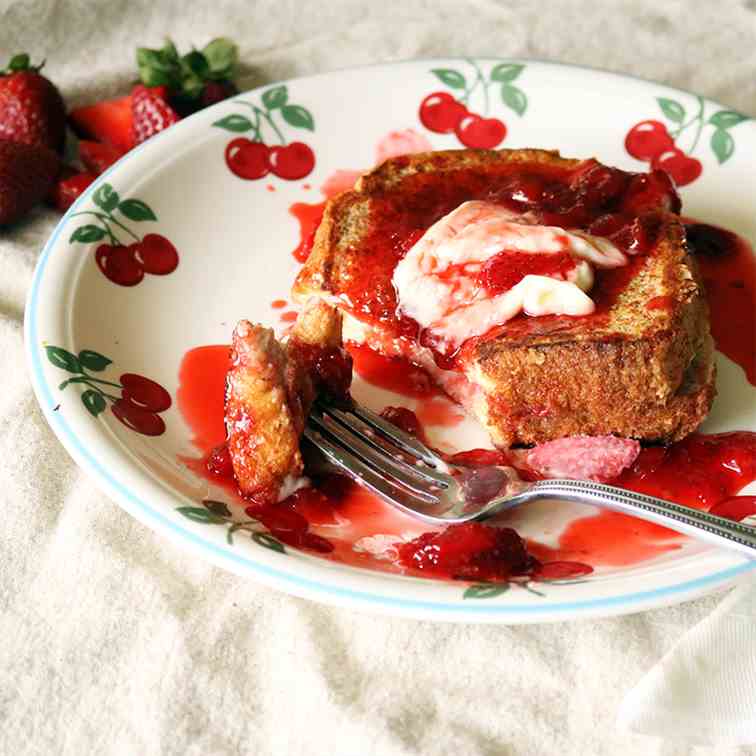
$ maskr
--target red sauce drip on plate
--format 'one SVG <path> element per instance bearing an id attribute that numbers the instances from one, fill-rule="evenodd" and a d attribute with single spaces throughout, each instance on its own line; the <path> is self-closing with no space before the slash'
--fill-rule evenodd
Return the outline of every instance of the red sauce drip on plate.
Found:
<path id="1" fill-rule="evenodd" d="M 756 434 L 748 431 L 711 435 L 696 434 L 668 447 L 651 447 L 643 449 L 634 465 L 623 473 L 613 484 L 726 516 L 736 512 L 740 520 L 752 506 L 753 497 L 732 497 L 756 478 Z M 561 535 L 556 549 L 533 543 L 529 544 L 530 551 L 539 559 L 587 560 L 594 565 L 620 566 L 633 564 L 681 547 L 682 537 L 670 529 L 620 513 L 602 511 L 595 515 L 573 521 Z"/>
<path id="2" fill-rule="evenodd" d="M 756 496 L 733 496 L 756 477 L 756 433 L 738 432 L 711 436 L 696 435 L 669 447 L 644 448 L 634 466 L 617 480 L 617 484 L 738 519 L 756 512 Z M 287 543 L 318 552 L 330 560 L 395 573 L 397 565 L 351 548 L 361 538 L 379 533 L 421 535 L 429 528 L 399 512 L 340 475 L 317 481 L 317 490 L 307 489 L 262 513 L 261 521 L 278 530 L 278 538 Z M 573 521 L 563 532 L 556 548 L 529 542 L 528 551 L 543 564 L 533 565 L 535 581 L 580 577 L 590 565 L 631 565 L 679 547 L 683 539 L 673 531 L 624 515 L 605 511 Z M 192 433 L 192 441 L 203 457 L 183 460 L 196 473 L 216 484 L 220 483 L 244 508 L 250 505 L 238 496 L 234 479 L 229 477 L 224 452 L 223 398 L 230 351 L 226 345 L 198 347 L 187 352 L 181 365 L 177 404 Z M 503 451 L 473 450 L 455 455 L 450 461 L 471 465 L 507 465 L 512 463 Z M 439 566 L 433 576 L 462 576 L 478 558 L 474 556 L 446 572 Z M 428 383 L 409 383 L 414 392 L 438 392 Z M 474 579 L 495 578 L 492 572 L 479 571 Z M 289 509 L 303 519 L 279 513 Z M 563 567 L 553 566 L 553 562 L 571 563 Z M 359 363 L 359 349 L 352 354 Z M 411 425 L 400 423 L 412 433 Z"/>
<path id="3" fill-rule="evenodd" d="M 422 398 L 442 395 L 441 391 L 433 383 L 426 371 L 402 358 L 393 358 L 384 356 L 366 346 L 351 343 L 347 345 L 353 359 L 355 372 L 369 383 L 380 388 L 411 398 Z"/>
<path id="4" fill-rule="evenodd" d="M 756 386 L 756 256 L 747 241 L 732 232 L 712 225 L 700 223 L 691 223 L 686 226 L 688 244 L 700 267 L 711 312 L 711 330 L 717 349 L 743 368 L 750 383 Z"/>
<path id="5" fill-rule="evenodd" d="M 321 221 L 325 207 L 325 202 L 321 202 L 316 204 L 300 203 L 295 203 L 290 206 L 289 211 L 299 222 L 299 230 L 300 240 L 298 246 L 293 250 L 292 254 L 297 261 L 304 263 L 308 258 L 314 243 L 315 233 Z"/>

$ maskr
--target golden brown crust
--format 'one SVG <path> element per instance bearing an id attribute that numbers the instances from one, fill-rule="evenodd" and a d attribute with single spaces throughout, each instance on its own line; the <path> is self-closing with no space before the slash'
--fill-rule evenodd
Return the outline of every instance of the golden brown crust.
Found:
<path id="1" fill-rule="evenodd" d="M 298 476 L 302 474 L 303 465 L 299 447 L 299 439 L 308 407 L 303 407 L 299 398 L 306 393 L 313 394 L 311 386 L 307 390 L 308 376 L 293 365 L 288 368 L 284 349 L 276 340 L 272 330 L 243 320 L 237 325 L 232 338 L 232 365 L 227 376 L 225 415 L 228 446 L 238 484 L 242 493 L 263 504 L 275 502 L 283 483 L 289 475 Z M 289 396 L 291 392 L 296 401 L 291 404 Z"/>
<path id="2" fill-rule="evenodd" d="M 686 251 L 684 228 L 677 215 L 660 213 L 659 240 L 653 251 L 640 261 L 629 284 L 609 307 L 603 318 L 520 318 L 521 328 L 509 323 L 496 337 L 478 342 L 466 357 L 465 373 L 481 392 L 473 410 L 499 446 L 536 443 L 571 434 L 615 434 L 650 440 L 676 440 L 690 432 L 706 417 L 714 394 L 713 366 L 695 392 L 682 395 L 679 390 L 695 356 L 710 354 L 708 312 L 696 266 Z M 401 189 L 401 180 L 408 175 L 473 168 L 486 172 L 505 163 L 540 163 L 568 169 L 581 163 L 544 150 L 458 151 L 417 154 L 387 161 L 359 180 L 354 188 L 328 202 L 311 254 L 292 289 L 296 298 L 319 296 L 338 304 L 340 296 L 348 292 L 352 272 L 360 263 L 360 241 L 370 229 L 371 202 Z M 665 303 L 661 307 L 648 307 L 653 300 Z"/>

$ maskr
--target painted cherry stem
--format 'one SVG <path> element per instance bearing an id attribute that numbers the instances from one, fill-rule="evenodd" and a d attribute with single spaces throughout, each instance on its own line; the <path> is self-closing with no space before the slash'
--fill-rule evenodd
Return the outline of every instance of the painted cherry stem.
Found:
<path id="1" fill-rule="evenodd" d="M 676 141 L 679 136 L 689 128 L 692 124 L 697 123 L 697 130 L 692 144 L 685 154 L 692 154 L 695 150 L 700 139 L 704 124 L 705 103 L 700 94 L 697 98 L 699 108 L 697 114 L 685 123 L 679 125 L 678 128 L 670 133 L 671 138 Z"/>
<path id="2" fill-rule="evenodd" d="M 472 66 L 476 74 L 474 82 L 470 87 L 466 89 L 465 93 L 461 99 L 466 105 L 471 94 L 477 89 L 479 84 L 482 85 L 484 98 L 484 115 L 488 115 L 489 107 L 489 99 L 488 88 L 489 84 L 486 80 L 477 64 L 471 58 L 465 58 L 466 62 Z"/>
<path id="3" fill-rule="evenodd" d="M 285 145 L 286 141 L 282 133 L 271 116 L 270 112 L 261 108 L 255 104 L 245 101 L 237 100 L 236 102 L 251 108 L 255 115 L 255 121 L 254 128 L 256 141 L 263 142 L 260 127 L 260 118 L 264 119 L 275 133 L 281 144 Z"/>
<path id="4" fill-rule="evenodd" d="M 71 217 L 86 215 L 91 215 L 97 217 L 101 222 L 106 232 L 114 244 L 121 245 L 120 241 L 114 234 L 108 223 L 112 223 L 128 233 L 137 242 L 141 241 L 140 237 L 137 235 L 112 215 L 112 213 L 106 213 L 90 210 L 73 213 Z"/>

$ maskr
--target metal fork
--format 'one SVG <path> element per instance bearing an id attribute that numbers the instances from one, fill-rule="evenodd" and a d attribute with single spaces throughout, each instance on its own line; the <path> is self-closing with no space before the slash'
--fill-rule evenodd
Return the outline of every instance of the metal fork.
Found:
<path id="1" fill-rule="evenodd" d="M 639 517 L 718 546 L 734 549 L 756 559 L 756 528 L 658 498 L 601 483 L 568 479 L 550 479 L 533 482 L 522 482 L 512 468 L 450 465 L 414 437 L 358 403 L 338 403 L 321 398 L 315 402 L 303 434 L 321 453 L 330 464 L 405 513 L 437 525 L 449 525 L 490 518 L 504 511 L 538 499 L 558 499 L 591 504 Z"/>

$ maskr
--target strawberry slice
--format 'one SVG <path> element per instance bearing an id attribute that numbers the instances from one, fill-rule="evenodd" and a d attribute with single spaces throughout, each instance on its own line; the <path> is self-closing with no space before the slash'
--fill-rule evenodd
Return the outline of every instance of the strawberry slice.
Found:
<path id="1" fill-rule="evenodd" d="M 133 137 L 136 144 L 140 144 L 178 121 L 179 117 L 175 110 L 166 101 L 167 89 L 163 86 L 149 88 L 139 83 L 132 89 L 131 100 Z"/>
<path id="2" fill-rule="evenodd" d="M 125 150 L 107 143 L 103 143 L 85 140 L 81 140 L 78 145 L 80 158 L 87 170 L 95 175 L 99 175 L 107 169 L 125 154 Z"/>
<path id="3" fill-rule="evenodd" d="M 121 98 L 103 101 L 71 111 L 69 118 L 74 129 L 79 135 L 109 144 L 126 151 L 135 145 L 132 128 L 132 108 L 131 95 Z"/>
<path id="4" fill-rule="evenodd" d="M 59 211 L 64 212 L 68 210 L 75 201 L 97 177 L 93 173 L 85 172 L 69 173 L 69 171 L 65 171 L 66 175 L 58 180 L 51 192 L 49 200 Z"/>

